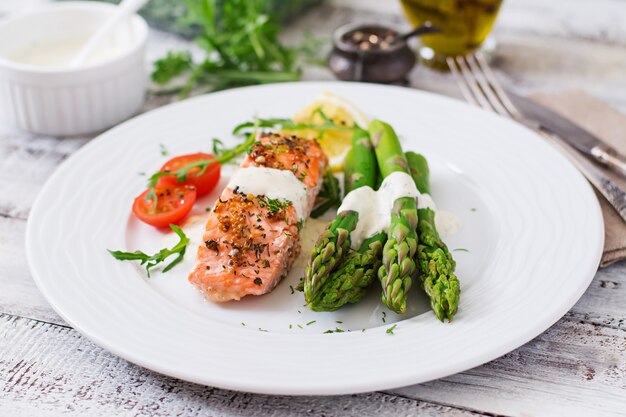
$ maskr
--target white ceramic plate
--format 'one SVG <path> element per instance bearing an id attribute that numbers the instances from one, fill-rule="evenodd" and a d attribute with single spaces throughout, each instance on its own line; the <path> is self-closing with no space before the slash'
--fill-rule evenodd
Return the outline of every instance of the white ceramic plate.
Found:
<path id="1" fill-rule="evenodd" d="M 472 368 L 515 349 L 547 329 L 574 305 L 594 277 L 603 245 L 603 227 L 598 203 L 586 181 L 567 161 L 532 132 L 512 122 L 451 99 L 403 88 L 358 84 L 312 82 L 244 88 L 199 97 L 144 114 L 101 135 L 66 161 L 44 187 L 32 210 L 27 229 L 27 255 L 36 284 L 57 312 L 82 334 L 113 353 L 152 370 L 194 382 L 236 390 L 276 394 L 344 394 L 391 388 L 427 381 Z M 296 284 L 303 270 L 297 266 L 272 294 L 220 305 L 207 303 L 185 279 L 196 251 L 190 246 L 185 262 L 164 275 L 155 270 L 150 280 L 136 264 L 114 260 L 105 249 L 152 251 L 177 240 L 140 223 L 129 214 L 132 200 L 145 186 L 146 177 L 138 174 L 156 171 L 167 157 L 160 155 L 160 143 L 173 155 L 210 149 L 210 139 L 217 136 L 232 146 L 231 128 L 252 115 L 288 117 L 323 91 L 331 91 L 350 100 L 371 116 L 388 121 L 399 132 L 405 148 L 425 153 L 431 163 L 433 196 L 441 208 L 455 213 L 464 224 L 460 233 L 446 240 L 451 249 L 467 249 L 454 252 L 462 285 L 460 309 L 452 324 L 437 322 L 416 284 L 410 296 L 410 312 L 399 317 L 379 304 L 377 287 L 363 303 L 328 314 L 307 311 L 301 293 L 291 294 L 289 286 Z M 217 191 L 198 205 L 197 214 L 217 198 Z M 197 242 L 199 227 L 186 228 Z M 221 185 L 226 184 L 231 168 L 225 168 Z M 346 332 L 323 334 L 326 330 L 338 328 Z M 394 335 L 385 332 L 395 322 Z"/>

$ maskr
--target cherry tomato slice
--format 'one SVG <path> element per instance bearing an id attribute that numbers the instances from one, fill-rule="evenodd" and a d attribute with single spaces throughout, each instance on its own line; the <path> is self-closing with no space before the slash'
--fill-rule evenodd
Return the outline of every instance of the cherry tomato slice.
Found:
<path id="1" fill-rule="evenodd" d="M 221 168 L 219 162 L 214 162 L 206 167 L 201 175 L 197 175 L 203 170 L 199 167 L 195 167 L 188 170 L 185 184 L 193 185 L 196 189 L 198 198 L 211 192 L 215 187 L 219 181 L 221 172 Z M 189 164 L 204 159 L 215 159 L 214 155 L 205 153 L 195 153 L 175 157 L 166 162 L 161 169 L 162 172 L 166 171 L 173 172 L 180 169 Z M 177 181 L 174 176 L 165 176 L 160 178 L 161 184 L 171 184 Z"/>
<path id="2" fill-rule="evenodd" d="M 196 189 L 192 186 L 183 184 L 171 185 L 157 185 L 154 190 L 157 197 L 157 201 L 156 208 L 153 199 L 145 199 L 151 190 L 145 190 L 142 194 L 135 198 L 132 211 L 137 218 L 143 222 L 158 228 L 163 228 L 181 221 L 191 210 L 196 200 L 197 196 Z"/>

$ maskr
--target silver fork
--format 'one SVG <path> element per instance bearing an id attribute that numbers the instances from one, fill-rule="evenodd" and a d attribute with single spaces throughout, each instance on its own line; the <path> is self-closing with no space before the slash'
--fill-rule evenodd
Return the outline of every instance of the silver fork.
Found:
<path id="1" fill-rule="evenodd" d="M 604 172 L 557 135 L 545 131 L 538 125 L 524 118 L 511 101 L 497 79 L 481 52 L 477 52 L 466 56 L 447 57 L 447 63 L 466 101 L 474 105 L 512 119 L 533 129 L 564 154 L 578 169 L 597 190 L 601 193 L 617 212 L 624 221 L 626 221 L 626 193 L 613 182 Z"/>

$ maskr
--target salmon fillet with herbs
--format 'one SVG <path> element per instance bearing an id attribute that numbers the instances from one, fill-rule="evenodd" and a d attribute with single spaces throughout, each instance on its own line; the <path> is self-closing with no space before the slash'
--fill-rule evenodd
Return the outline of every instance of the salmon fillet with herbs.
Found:
<path id="1" fill-rule="evenodd" d="M 203 244 L 198 249 L 196 265 L 189 276 L 189 281 L 201 291 L 208 300 L 215 302 L 238 300 L 247 295 L 260 295 L 270 292 L 287 274 L 300 250 L 300 232 L 303 222 L 309 215 L 322 183 L 323 172 L 327 164 L 327 159 L 317 141 L 277 134 L 264 134 L 253 146 L 241 166 L 240 170 L 256 167 L 269 168 L 261 171 L 267 173 L 278 173 L 282 179 L 290 175 L 297 179 L 296 185 L 302 188 L 303 203 L 299 205 L 276 196 L 281 193 L 280 189 L 272 190 L 273 198 L 263 195 L 257 195 L 243 191 L 235 182 L 237 173 L 233 178 L 210 213 L 203 237 Z M 292 183 L 294 178 L 287 177 Z M 258 172 L 253 168 L 250 172 Z"/>

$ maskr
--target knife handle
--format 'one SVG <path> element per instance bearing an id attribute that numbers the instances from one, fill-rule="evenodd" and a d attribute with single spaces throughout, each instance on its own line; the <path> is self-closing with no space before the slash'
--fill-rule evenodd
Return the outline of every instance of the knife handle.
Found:
<path id="1" fill-rule="evenodd" d="M 619 172 L 623 175 L 626 175 L 626 160 L 622 157 L 617 154 L 613 149 L 607 146 L 599 145 L 591 148 L 591 155 L 597 160 L 601 163 Z"/>
<path id="2" fill-rule="evenodd" d="M 626 223 L 626 192 L 618 186 L 595 165 L 557 135 L 546 133 L 541 134 L 551 142 L 554 146 L 562 151 L 596 189 L 600 192 L 616 211 Z"/>

